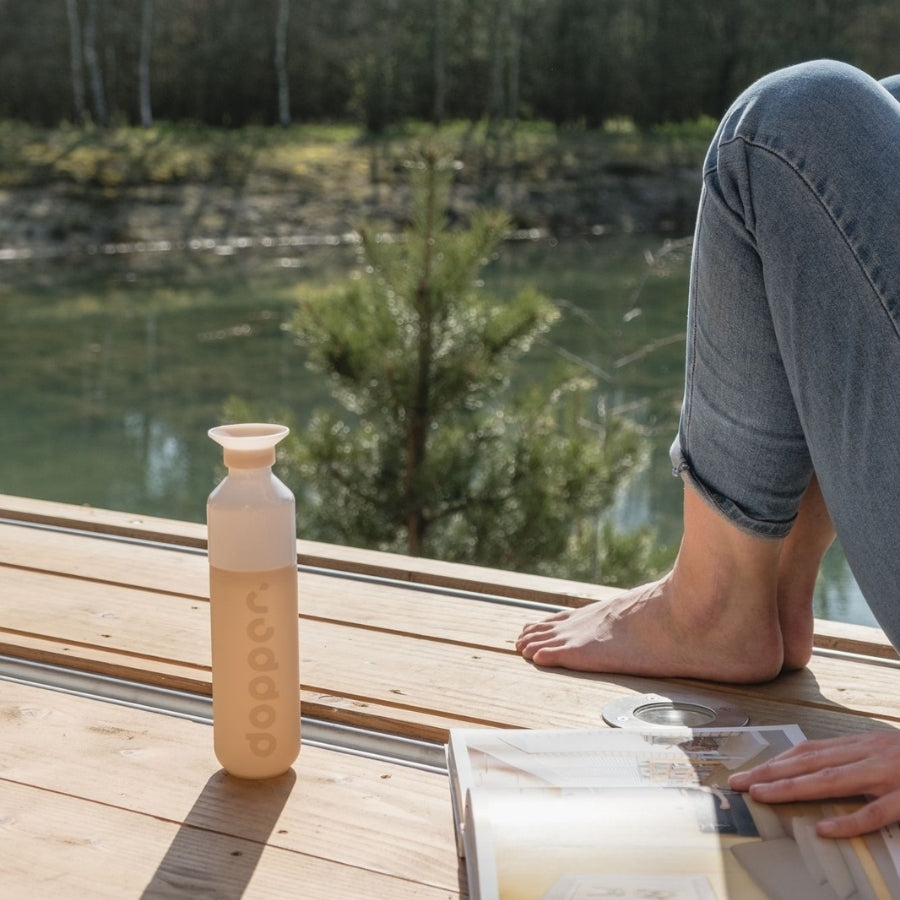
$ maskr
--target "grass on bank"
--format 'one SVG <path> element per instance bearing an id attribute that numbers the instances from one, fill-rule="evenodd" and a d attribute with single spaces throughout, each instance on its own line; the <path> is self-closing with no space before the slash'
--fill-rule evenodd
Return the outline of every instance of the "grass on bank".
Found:
<path id="1" fill-rule="evenodd" d="M 165 123 L 146 128 L 120 126 L 105 129 L 63 126 L 49 130 L 14 121 L 0 122 L 0 188 L 11 188 L 60 184 L 112 192 L 143 186 L 195 183 L 239 184 L 249 179 L 271 183 L 273 191 L 285 181 L 307 183 L 311 190 L 349 189 L 356 182 L 389 184 L 406 182 L 405 163 L 424 142 L 462 163 L 459 180 L 475 182 L 507 174 L 532 182 L 550 178 L 579 182 L 605 172 L 621 175 L 648 173 L 662 174 L 677 168 L 699 166 L 716 123 L 708 119 L 641 130 L 628 120 L 616 119 L 599 129 L 569 127 L 557 129 L 548 123 L 521 122 L 492 128 L 486 123 L 453 122 L 437 129 L 425 123 L 410 122 L 373 138 L 355 126 L 330 124 L 296 125 L 288 128 L 250 127 L 234 130 Z"/>

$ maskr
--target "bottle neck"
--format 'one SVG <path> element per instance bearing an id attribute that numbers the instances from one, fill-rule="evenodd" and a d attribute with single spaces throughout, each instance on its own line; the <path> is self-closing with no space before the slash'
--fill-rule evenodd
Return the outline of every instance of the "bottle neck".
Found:
<path id="1" fill-rule="evenodd" d="M 243 470 L 254 470 L 269 469 L 275 461 L 275 453 L 274 448 L 267 448 L 254 451 L 241 450 L 237 451 L 225 448 L 223 453 L 225 466 L 229 469 L 229 472 Z"/>

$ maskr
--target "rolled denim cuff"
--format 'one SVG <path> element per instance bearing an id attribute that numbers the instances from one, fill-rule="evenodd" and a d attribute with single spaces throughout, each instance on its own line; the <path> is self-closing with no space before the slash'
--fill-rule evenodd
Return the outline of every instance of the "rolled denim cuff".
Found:
<path id="1" fill-rule="evenodd" d="M 708 506 L 728 520 L 743 532 L 755 537 L 779 539 L 784 537 L 791 531 L 796 515 L 785 521 L 764 521 L 751 516 L 735 502 L 711 487 L 696 473 L 682 448 L 680 435 L 677 435 L 670 448 L 670 457 L 673 475 L 680 478 L 692 487 Z"/>

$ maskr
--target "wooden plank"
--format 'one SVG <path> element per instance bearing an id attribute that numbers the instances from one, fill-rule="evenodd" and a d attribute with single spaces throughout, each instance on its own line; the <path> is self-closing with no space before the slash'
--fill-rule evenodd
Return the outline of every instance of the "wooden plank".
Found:
<path id="1" fill-rule="evenodd" d="M 768 683 L 753 687 L 752 691 L 755 696 L 763 699 L 838 710 L 847 710 L 900 722 L 900 665 L 888 662 L 871 662 L 869 658 L 857 659 L 849 655 L 831 656 L 814 655 L 810 665 L 804 670 L 785 674 Z"/>
<path id="2" fill-rule="evenodd" d="M 62 528 L 71 528 L 103 534 L 114 534 L 126 537 L 206 548 L 206 525 L 103 509 L 84 505 L 75 505 L 4 494 L 0 494 L 0 518 Z"/>
<path id="3" fill-rule="evenodd" d="M 0 780 L 0 821 L 3 827 L 3 864 L 0 868 L 0 896 L 22 900 L 68 900 L 75 897 L 109 900 L 215 897 L 221 900 L 278 900 L 298 895 L 313 900 L 332 900 L 336 897 L 391 897 L 400 900 L 442 900 L 459 896 L 459 892 L 425 885 L 238 838 L 205 828 L 185 826 L 113 807 Z"/>
<path id="4" fill-rule="evenodd" d="M 407 723 L 422 715 L 432 725 L 442 720 L 542 726 L 554 704 L 545 699 L 538 707 L 539 720 L 531 709 L 532 698 L 550 682 L 559 683 L 570 696 L 555 705 L 581 708 L 580 694 L 591 695 L 594 721 L 600 717 L 599 697 L 605 702 L 630 690 L 657 690 L 662 681 L 542 671 L 521 660 L 510 649 L 450 640 L 443 634 L 430 639 L 418 633 L 426 627 L 416 618 L 396 625 L 413 631 L 353 626 L 340 621 L 303 618 L 300 623 L 301 671 L 305 692 L 330 699 L 322 707 L 359 713 L 367 704 L 383 713 L 385 707 L 405 711 L 398 719 Z M 115 587 L 24 570 L 9 570 L 4 573 L 4 642 L 9 648 L 26 637 L 55 641 L 69 649 L 69 658 L 89 659 L 100 650 L 107 663 L 118 654 L 124 677 L 135 677 L 135 670 L 155 673 L 175 664 L 208 691 L 209 677 L 208 613 L 200 600 Z M 773 705 L 783 717 L 789 707 L 799 707 L 806 720 L 817 710 L 897 719 L 898 669 L 850 659 L 814 659 L 812 669 L 756 688 L 717 687 L 718 692 Z M 496 617 L 497 629 L 513 635 L 523 615 L 522 610 L 455 598 L 446 602 L 464 619 L 468 608 L 477 607 L 481 615 Z M 583 713 L 558 724 L 585 724 Z"/>
<path id="5" fill-rule="evenodd" d="M 206 557 L 153 546 L 119 544 L 94 538 L 8 526 L 1 544 L 14 559 L 27 559 L 28 566 L 3 570 L 5 646 L 12 653 L 17 643 L 59 643 L 59 656 L 94 670 L 117 675 L 116 659 L 125 678 L 143 672 L 156 683 L 175 687 L 180 677 L 184 689 L 208 691 L 208 612 L 206 606 Z M 493 651 L 512 653 L 512 642 L 522 623 L 546 614 L 389 585 L 353 581 L 333 576 L 305 573 L 301 578 L 302 602 L 301 647 L 310 633 L 340 649 L 331 659 L 310 670 L 311 659 L 304 660 L 305 694 L 327 698 L 321 705 L 327 715 L 376 718 L 403 733 L 418 718 L 428 735 L 442 734 L 440 721 L 461 722 L 472 718 L 470 707 L 441 708 L 421 686 L 395 687 L 389 677 L 398 664 L 431 653 L 431 642 L 456 645 L 463 651 L 441 662 L 449 668 L 430 678 L 456 680 L 461 698 L 480 657 Z M 873 669 L 858 661 L 815 659 L 813 680 L 781 680 L 754 690 L 754 696 L 816 708 L 842 710 L 851 697 L 855 712 L 896 719 L 896 679 L 889 670 Z M 383 678 L 367 678 L 364 690 L 354 677 L 343 683 L 342 654 L 349 654 L 351 666 L 358 652 L 373 660 Z M 353 638 L 327 625 L 360 627 L 385 637 Z M 42 565 L 77 571 L 78 578 L 47 576 L 37 569 Z M 510 712 L 496 709 L 485 712 L 485 721 L 502 723 Z M 622 680 L 582 675 L 621 692 Z M 167 586 L 169 595 L 147 590 L 153 583 Z M 530 672 L 531 667 L 516 659 L 515 668 Z M 118 586 L 138 582 L 140 588 Z"/>
<path id="6" fill-rule="evenodd" d="M 387 877 L 373 880 L 389 891 L 359 896 L 391 896 L 393 881 L 426 887 L 423 896 L 457 897 L 459 872 L 453 836 L 448 783 L 446 777 L 386 762 L 304 745 L 292 776 L 263 783 L 245 782 L 223 775 L 212 754 L 211 728 L 178 719 L 16 684 L 6 684 L 0 699 L 0 717 L 4 738 L 0 747 L 0 803 L 5 803 L 5 785 L 13 784 L 85 804 L 139 815 L 143 821 L 122 824 L 125 831 L 140 835 L 150 819 L 257 844 L 269 844 L 259 863 L 268 867 L 269 847 L 303 856 L 302 860 L 283 859 L 272 866 L 275 873 L 287 866 L 300 886 L 309 875 L 305 861 L 312 857 L 345 868 Z M 162 865 L 168 852 L 157 839 L 153 843 L 155 868 Z M 173 856 L 174 862 L 187 857 L 183 847 Z M 169 849 L 180 839 L 169 833 Z M 309 896 L 325 896 L 320 886 Z"/>
<path id="7" fill-rule="evenodd" d="M 858 654 L 895 661 L 900 660 L 900 655 L 888 640 L 882 629 L 874 627 L 816 619 L 815 626 L 814 645 L 818 648 Z"/>
<path id="8" fill-rule="evenodd" d="M 207 559 L 205 553 L 160 545 L 143 545 L 99 535 L 76 534 L 0 523 L 0 564 L 10 567 L 63 575 L 87 581 L 96 581 L 187 596 L 208 597 Z"/>
<path id="9" fill-rule="evenodd" d="M 394 579 L 410 583 L 492 594 L 561 606 L 577 606 L 617 594 L 617 589 L 421 559 L 312 542 L 299 541 L 298 558 L 301 564 Z M 73 540 L 73 536 L 43 532 L 39 540 L 26 529 L 0 525 L 0 561 L 70 572 L 81 577 L 122 578 L 123 583 L 200 595 L 205 594 L 205 571 L 190 563 L 188 555 L 172 552 L 163 567 L 155 560 L 150 571 L 144 571 L 135 558 L 135 546 L 108 541 L 101 546 Z M 0 515 L 14 520 L 82 530 L 97 534 L 158 541 L 184 547 L 205 549 L 205 529 L 203 525 L 0 495 Z M 863 654 L 890 659 L 900 659 L 881 629 L 816 619 L 815 646 L 822 648 Z M 170 582 L 159 583 L 161 570 L 173 578 Z"/>
<path id="10" fill-rule="evenodd" d="M 173 664 L 156 663 L 149 669 L 144 665 L 124 665 L 122 655 L 93 649 L 86 656 L 84 649 L 45 639 L 17 635 L 14 643 L 0 640 L 0 654 L 28 661 L 73 669 L 79 672 L 117 678 L 144 685 L 205 696 L 211 695 L 210 677 L 198 678 L 196 671 Z M 448 728 L 469 726 L 472 722 L 466 718 L 456 718 L 450 713 L 430 713 L 426 711 L 378 701 L 373 698 L 342 696 L 335 693 L 307 690 L 300 686 L 303 715 L 341 725 L 383 732 L 389 734 L 437 743 L 446 742 Z"/>
<path id="11" fill-rule="evenodd" d="M 94 647 L 142 657 L 149 661 L 175 661 L 179 664 L 208 669 L 210 664 L 209 612 L 208 603 L 200 600 L 111 585 L 105 585 L 27 570 L 3 570 L 2 626 L 5 631 L 47 637 L 89 648 Z"/>
<path id="12" fill-rule="evenodd" d="M 206 557 L 160 547 L 135 545 L 58 532 L 35 532 L 30 529 L 0 524 L 0 567 L 72 576 L 87 582 L 98 582 L 208 601 L 208 571 Z M 515 637 L 504 622 L 500 629 L 490 604 L 461 604 L 453 602 L 450 595 L 432 592 L 413 585 L 387 584 L 325 574 L 300 572 L 301 612 L 304 616 L 336 621 L 345 621 L 369 627 L 420 633 L 424 636 L 511 648 Z M 12 587 L 20 577 L 12 570 L 3 576 Z M 83 595 L 95 588 L 70 588 Z M 139 595 L 133 592 L 128 594 L 138 602 Z"/>
<path id="13" fill-rule="evenodd" d="M 799 722 L 812 737 L 863 730 L 869 725 L 864 713 L 878 716 L 874 696 L 889 713 L 897 695 L 897 672 L 878 669 L 882 682 L 869 678 L 869 667 L 862 666 L 855 680 L 868 691 L 854 710 L 828 701 L 820 692 L 817 677 L 808 671 L 786 676 L 783 688 L 733 688 L 697 683 L 593 675 L 536 669 L 512 654 L 476 651 L 463 646 L 414 640 L 403 636 L 310 622 L 301 631 L 301 670 L 308 713 L 403 734 L 443 740 L 447 729 L 461 723 L 521 727 L 582 727 L 600 723 L 603 706 L 610 701 L 627 694 L 666 690 L 710 692 L 746 709 L 755 722 Z M 130 639 L 165 643 L 164 632 L 142 630 L 139 623 Z M 208 692 L 208 672 L 197 671 L 196 676 Z"/>
<path id="14" fill-rule="evenodd" d="M 304 616 L 394 630 L 480 646 L 511 649 L 521 624 L 545 616 L 545 612 L 499 615 L 492 604 L 450 602 L 448 595 L 389 584 L 352 580 L 336 575 L 303 572 L 300 576 L 302 612 Z M 147 589 L 206 601 L 208 592 L 206 557 L 161 547 L 140 546 L 63 533 L 33 531 L 26 528 L 0 525 L 0 563 Z M 816 646 L 888 659 L 899 659 L 880 629 L 817 621 Z"/>
<path id="15" fill-rule="evenodd" d="M 300 539 L 298 543 L 298 560 L 301 564 L 467 591 L 476 591 L 543 602 L 577 605 L 619 593 L 617 589 L 577 582 L 375 551 L 371 551 Z M 5 495 L 0 494 L 0 518 L 111 535 L 199 548 L 206 547 L 206 533 L 203 525 Z"/>
<path id="16" fill-rule="evenodd" d="M 419 584 L 565 606 L 580 606 L 593 601 L 618 595 L 622 590 L 606 586 L 529 574 L 399 555 L 311 542 L 300 540 L 298 558 L 303 564 L 393 579 Z"/>
<path id="17" fill-rule="evenodd" d="M 598 675 L 535 668 L 512 654 L 475 652 L 463 647 L 434 642 L 417 652 L 408 650 L 403 638 L 347 629 L 321 631 L 309 622 L 304 633 L 304 683 L 311 687 L 320 673 L 343 695 L 404 698 L 412 707 L 434 713 L 448 712 L 459 718 L 470 716 L 475 723 L 524 727 L 582 727 L 599 724 L 605 704 L 624 695 L 670 690 L 712 693 L 746 709 L 756 723 L 799 722 L 812 737 L 865 730 L 870 715 L 897 722 L 896 698 L 900 687 L 900 672 L 879 669 L 869 681 L 868 693 L 853 707 L 830 701 L 814 671 L 785 675 L 785 685 L 779 692 L 684 681 Z M 857 680 L 866 683 L 869 669 L 863 666 Z"/>

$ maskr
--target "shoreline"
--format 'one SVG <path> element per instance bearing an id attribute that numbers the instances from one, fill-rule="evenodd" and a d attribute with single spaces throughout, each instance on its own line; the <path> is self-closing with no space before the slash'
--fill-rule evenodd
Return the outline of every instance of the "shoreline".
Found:
<path id="1" fill-rule="evenodd" d="M 354 157 L 338 156 L 313 175 L 284 172 L 260 164 L 237 180 L 222 170 L 201 178 L 158 182 L 104 183 L 98 172 L 81 181 L 56 173 L 22 172 L 17 183 L 0 186 L 0 260 L 104 253 L 104 248 L 136 244 L 190 247 L 198 242 L 214 247 L 242 241 L 264 246 L 292 240 L 297 245 L 334 244 L 364 225 L 393 235 L 402 231 L 408 221 L 409 187 L 401 161 L 374 168 L 364 164 L 367 154 L 359 150 Z M 447 216 L 450 222 L 465 223 L 476 207 L 498 208 L 508 214 L 513 234 L 544 234 L 555 239 L 611 233 L 692 234 L 701 184 L 700 168 L 686 163 L 628 168 L 594 160 L 556 168 L 545 159 L 528 167 L 508 165 L 489 172 L 469 164 L 454 180 Z"/>

